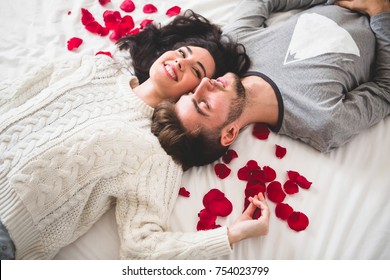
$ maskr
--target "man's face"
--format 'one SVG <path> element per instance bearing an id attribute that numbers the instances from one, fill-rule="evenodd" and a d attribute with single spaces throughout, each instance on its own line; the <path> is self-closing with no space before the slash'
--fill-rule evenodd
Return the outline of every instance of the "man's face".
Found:
<path id="1" fill-rule="evenodd" d="M 215 80 L 214 79 L 204 78 L 194 92 L 182 96 L 175 105 L 175 109 L 179 118 L 186 129 L 191 132 L 195 132 L 201 127 L 210 131 L 220 128 L 225 123 L 229 116 L 230 110 L 235 109 L 230 105 L 238 99 L 236 98 L 245 100 L 245 92 L 238 76 L 232 73 L 228 73 L 221 77 Z M 243 108 L 237 108 L 241 112 Z"/>

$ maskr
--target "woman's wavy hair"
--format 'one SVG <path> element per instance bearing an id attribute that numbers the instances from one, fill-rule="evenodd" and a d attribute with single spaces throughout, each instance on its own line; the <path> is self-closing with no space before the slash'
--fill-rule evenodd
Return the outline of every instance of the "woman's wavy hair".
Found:
<path id="1" fill-rule="evenodd" d="M 222 35 L 221 27 L 212 23 L 207 19 L 191 10 L 187 10 L 183 15 L 179 15 L 166 25 L 162 26 L 151 23 L 143 30 L 135 35 L 127 35 L 118 40 L 117 44 L 120 50 L 127 50 L 131 57 L 134 74 L 138 77 L 140 84 L 149 78 L 149 70 L 151 66 L 157 58 L 167 51 L 176 49 L 183 46 L 190 45 L 204 48 L 208 50 L 214 59 L 216 66 L 216 70 L 213 77 L 217 77 L 221 76 L 227 72 L 234 72 L 241 76 L 247 71 L 250 65 L 250 61 L 244 46 L 234 41 L 226 35 Z"/>

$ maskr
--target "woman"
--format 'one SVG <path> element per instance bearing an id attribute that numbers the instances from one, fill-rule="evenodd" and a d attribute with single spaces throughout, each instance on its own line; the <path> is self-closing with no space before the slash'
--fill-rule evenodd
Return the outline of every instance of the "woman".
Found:
<path id="1" fill-rule="evenodd" d="M 245 238 L 266 233 L 268 229 L 268 208 L 262 196 L 254 198 L 250 208 L 228 229 L 224 227 L 207 232 L 185 233 L 167 232 L 168 219 L 178 194 L 181 181 L 182 169 L 164 151 L 149 129 L 154 106 L 163 99 L 174 98 L 194 88 L 204 76 L 211 77 L 216 71 L 216 65 L 209 50 L 195 45 L 183 45 L 178 49 L 164 53 L 150 68 L 150 78 L 139 86 L 136 77 L 129 77 L 123 74 L 111 58 L 105 56 L 85 57 L 80 62 L 68 62 L 62 65 L 50 65 L 28 75 L 13 87 L 5 88 L 0 96 L 7 99 L 0 116 L 0 203 L 1 239 L 5 245 L 12 240 L 17 259 L 50 259 L 63 247 L 74 241 L 83 234 L 111 207 L 115 205 L 118 230 L 121 242 L 121 258 L 141 259 L 148 258 L 211 258 L 231 252 L 231 244 Z M 251 220 L 252 215 L 256 208 L 261 208 L 264 215 L 258 220 Z M 12 249 L 7 258 L 12 258 Z"/>

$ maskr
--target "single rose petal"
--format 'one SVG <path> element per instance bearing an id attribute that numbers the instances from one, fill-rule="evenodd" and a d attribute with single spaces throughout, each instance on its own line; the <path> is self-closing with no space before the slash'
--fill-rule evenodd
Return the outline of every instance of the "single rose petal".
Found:
<path id="1" fill-rule="evenodd" d="M 134 11 L 135 9 L 135 5 L 133 1 L 129 0 L 126 0 L 121 3 L 120 8 L 121 9 L 124 11 L 129 13 Z"/>
<path id="2" fill-rule="evenodd" d="M 258 170 L 254 170 L 250 171 L 248 178 L 248 181 L 253 182 L 259 182 L 266 183 L 267 181 L 265 177 L 264 171 L 260 169 L 256 169 Z"/>
<path id="3" fill-rule="evenodd" d="M 278 145 L 275 145 L 276 147 L 275 153 L 276 157 L 281 159 L 285 156 L 287 151 L 286 148 Z"/>
<path id="4" fill-rule="evenodd" d="M 291 171 L 287 171 L 288 177 L 289 179 L 295 182 L 296 182 L 296 178 L 300 175 L 298 172 L 294 171 L 289 170 Z"/>
<path id="5" fill-rule="evenodd" d="M 223 179 L 227 177 L 231 172 L 231 169 L 224 164 L 222 163 L 217 163 L 214 167 L 215 172 L 218 178 Z"/>
<path id="6" fill-rule="evenodd" d="M 247 166 L 243 166 L 245 167 L 240 168 L 237 173 L 238 178 L 239 180 L 248 181 L 249 176 L 250 172 L 250 171 Z"/>
<path id="7" fill-rule="evenodd" d="M 132 16 L 128 15 L 127 15 L 123 17 L 120 23 L 120 26 L 125 29 L 126 29 L 126 33 L 127 33 L 135 27 L 134 21 Z"/>
<path id="8" fill-rule="evenodd" d="M 186 189 L 185 187 L 181 187 L 179 190 L 179 195 L 186 197 L 190 197 L 190 192 L 186 190 Z"/>
<path id="9" fill-rule="evenodd" d="M 152 4 L 146 4 L 145 6 L 144 4 L 143 11 L 144 13 L 149 14 L 154 13 L 158 11 L 157 7 L 156 7 Z"/>
<path id="10" fill-rule="evenodd" d="M 294 210 L 293 209 L 290 205 L 283 203 L 278 203 L 275 208 L 275 212 L 276 216 L 277 217 L 283 220 L 287 220 L 291 214 L 292 214 Z"/>
<path id="11" fill-rule="evenodd" d="M 264 194 L 266 191 L 266 186 L 263 184 L 259 182 L 260 183 L 251 184 L 249 181 L 245 189 L 245 196 L 246 198 L 250 197 L 254 197 L 254 196 L 259 194 L 259 192 L 262 192 Z"/>
<path id="12" fill-rule="evenodd" d="M 179 14 L 181 10 L 181 8 L 177 6 L 175 6 L 171 7 L 171 8 L 167 10 L 166 15 L 169 17 L 174 16 Z"/>
<path id="13" fill-rule="evenodd" d="M 139 28 L 134 28 L 134 29 L 127 33 L 127 34 L 131 35 L 135 35 L 139 34 L 140 30 Z"/>
<path id="14" fill-rule="evenodd" d="M 122 19 L 122 18 L 119 12 L 117 11 L 112 11 L 108 10 L 103 13 L 103 17 L 105 24 L 106 27 L 111 30 L 115 29 L 120 23 Z"/>
<path id="15" fill-rule="evenodd" d="M 81 12 L 82 12 L 81 21 L 84 26 L 88 25 L 90 23 L 95 21 L 95 18 L 93 16 L 87 9 L 83 8 L 82 7 Z"/>
<path id="16" fill-rule="evenodd" d="M 272 202 L 279 203 L 283 201 L 285 199 L 286 195 L 283 191 L 282 187 L 280 182 L 276 181 L 272 181 L 274 182 L 269 183 L 267 187 L 267 195 L 268 199 L 272 201 Z"/>
<path id="17" fill-rule="evenodd" d="M 208 207 L 213 200 L 221 199 L 225 196 L 224 193 L 217 189 L 211 189 L 203 198 L 203 206 L 204 204 L 205 208 L 209 208 Z"/>
<path id="18" fill-rule="evenodd" d="M 256 208 L 252 216 L 253 219 L 257 219 L 260 218 L 261 214 L 261 209 L 260 208 Z"/>
<path id="19" fill-rule="evenodd" d="M 69 11 L 67 13 L 68 15 L 72 15 L 70 14 L 73 12 Z"/>
<path id="20" fill-rule="evenodd" d="M 297 193 L 299 190 L 298 186 L 295 182 L 291 180 L 288 180 L 284 183 L 283 188 L 286 193 L 290 195 L 293 194 Z"/>
<path id="21" fill-rule="evenodd" d="M 250 170 L 254 170 L 261 169 L 258 164 L 255 160 L 249 160 L 246 165 L 249 169 Z"/>
<path id="22" fill-rule="evenodd" d="M 261 140 L 265 140 L 268 139 L 270 132 L 267 126 L 263 123 L 255 123 L 254 127 L 253 128 L 252 135 Z"/>
<path id="23" fill-rule="evenodd" d="M 153 22 L 153 20 L 149 19 L 144 19 L 140 24 L 141 29 L 144 29 L 145 27 Z"/>
<path id="24" fill-rule="evenodd" d="M 296 182 L 301 188 L 305 189 L 309 189 L 312 183 L 313 182 L 309 182 L 304 176 L 300 175 L 296 178 Z"/>
<path id="25" fill-rule="evenodd" d="M 110 0 L 99 0 L 99 3 L 103 6 L 104 6 L 108 3 L 112 1 Z"/>
<path id="26" fill-rule="evenodd" d="M 98 55 L 104 55 L 108 56 L 112 58 L 112 56 L 111 52 L 107 51 L 108 52 L 104 51 L 98 51 L 95 55 L 95 56 Z"/>
<path id="27" fill-rule="evenodd" d="M 85 26 L 86 29 L 92 33 L 101 35 L 102 36 L 108 35 L 109 29 L 102 26 L 98 23 L 99 22 L 94 21 L 89 23 Z"/>
<path id="28" fill-rule="evenodd" d="M 199 219 L 204 223 L 204 224 L 211 225 L 215 224 L 217 216 L 209 211 L 208 209 L 204 208 L 198 214 Z"/>
<path id="29" fill-rule="evenodd" d="M 218 216 L 225 217 L 229 215 L 232 211 L 233 207 L 231 202 L 225 197 L 222 197 L 224 198 L 212 200 L 208 206 L 207 209 L 209 209 L 211 213 L 212 213 Z"/>
<path id="30" fill-rule="evenodd" d="M 264 175 L 264 179 L 265 177 L 266 182 L 270 182 L 276 179 L 276 174 L 275 170 L 268 166 L 264 166 L 263 169 Z"/>
<path id="31" fill-rule="evenodd" d="M 296 231 L 301 231 L 306 229 L 309 224 L 309 220 L 307 216 L 304 213 L 295 211 L 288 217 L 287 222 L 290 228 Z"/>
<path id="32" fill-rule="evenodd" d="M 238 156 L 237 152 L 231 149 L 230 149 L 223 155 L 222 159 L 224 163 L 228 164 L 230 163 L 232 159 L 237 158 Z"/>
<path id="33" fill-rule="evenodd" d="M 77 37 L 74 37 L 70 39 L 67 42 L 67 47 L 69 51 L 74 50 L 72 49 L 76 49 L 82 44 L 83 40 L 82 39 Z"/>

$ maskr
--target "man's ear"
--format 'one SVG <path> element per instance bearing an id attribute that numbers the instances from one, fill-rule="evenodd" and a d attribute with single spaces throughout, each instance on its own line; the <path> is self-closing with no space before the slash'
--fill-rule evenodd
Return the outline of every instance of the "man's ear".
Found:
<path id="1" fill-rule="evenodd" d="M 224 127 L 221 132 L 221 139 L 220 141 L 222 146 L 229 146 L 234 142 L 237 137 L 239 133 L 239 126 L 234 122 Z"/>

